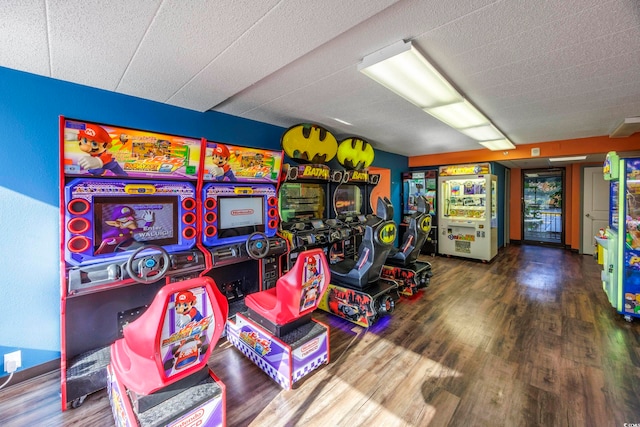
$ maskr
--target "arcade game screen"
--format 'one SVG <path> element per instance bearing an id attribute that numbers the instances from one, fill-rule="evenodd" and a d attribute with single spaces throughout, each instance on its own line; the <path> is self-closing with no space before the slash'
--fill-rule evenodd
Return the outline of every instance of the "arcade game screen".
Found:
<path id="1" fill-rule="evenodd" d="M 178 243 L 177 204 L 177 198 L 171 197 L 157 197 L 150 201 L 143 198 L 120 197 L 95 197 L 94 202 L 94 212 L 95 218 L 94 225 L 94 255 L 97 255 L 133 249 L 143 244 L 158 245 L 170 245 Z"/>
<path id="2" fill-rule="evenodd" d="M 220 231 L 245 227 L 264 226 L 264 197 L 218 197 L 218 217 Z"/>
<path id="3" fill-rule="evenodd" d="M 340 216 L 343 215 L 358 215 L 362 213 L 363 199 L 361 188 L 359 186 L 351 184 L 342 184 L 336 188 L 333 198 L 334 207 L 336 215 Z"/>
<path id="4" fill-rule="evenodd" d="M 302 221 L 313 219 L 322 219 L 325 215 L 325 191 L 322 185 L 314 183 L 302 183 L 286 182 L 281 185 L 279 196 L 279 202 L 281 218 L 283 222 Z"/>

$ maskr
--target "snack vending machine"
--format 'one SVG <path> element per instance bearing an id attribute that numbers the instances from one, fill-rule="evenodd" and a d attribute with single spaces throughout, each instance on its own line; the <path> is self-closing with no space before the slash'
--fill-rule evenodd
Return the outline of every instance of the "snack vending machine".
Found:
<path id="1" fill-rule="evenodd" d="M 431 216 L 431 230 L 427 239 L 420 252 L 426 254 L 435 255 L 437 251 L 438 225 L 436 212 L 437 176 L 437 169 L 415 172 L 406 172 L 402 174 L 403 189 L 402 208 L 402 222 L 400 225 L 400 237 L 402 237 L 408 225 L 410 217 L 417 212 L 417 199 L 421 196 L 425 196 L 429 206 L 429 213 Z"/>
<path id="2" fill-rule="evenodd" d="M 497 176 L 491 175 L 490 164 L 444 166 L 439 169 L 438 209 L 439 217 L 439 230 L 438 249 L 441 254 L 477 259 L 487 262 L 494 258 L 497 254 Z"/>
<path id="3" fill-rule="evenodd" d="M 611 199 L 609 221 L 609 226 L 605 233 L 606 239 L 598 239 L 598 243 L 604 247 L 604 269 L 602 273 L 603 285 L 605 291 L 611 304 L 629 321 L 636 317 L 640 317 L 640 158 L 620 158 L 612 152 L 607 155 L 603 171 L 606 179 L 610 181 L 610 195 Z"/>

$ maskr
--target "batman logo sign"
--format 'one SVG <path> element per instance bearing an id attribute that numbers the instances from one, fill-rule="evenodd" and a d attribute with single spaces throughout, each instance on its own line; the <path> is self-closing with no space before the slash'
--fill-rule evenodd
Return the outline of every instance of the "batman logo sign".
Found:
<path id="1" fill-rule="evenodd" d="M 337 159 L 339 163 L 347 169 L 358 170 L 364 169 L 370 166 L 374 159 L 374 151 L 372 146 L 366 141 L 362 139 L 354 137 L 349 137 L 340 142 L 337 152 Z"/>
<path id="2" fill-rule="evenodd" d="M 288 129 L 283 135 L 281 139 L 281 146 L 287 155 L 301 163 L 307 163 L 320 164 L 328 162 L 335 157 L 337 149 L 337 140 L 328 130 L 318 125 L 312 124 L 298 124 Z"/>

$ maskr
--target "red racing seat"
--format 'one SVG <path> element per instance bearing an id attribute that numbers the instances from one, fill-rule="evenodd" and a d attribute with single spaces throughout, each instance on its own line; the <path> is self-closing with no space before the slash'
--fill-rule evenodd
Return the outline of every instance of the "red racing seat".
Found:
<path id="1" fill-rule="evenodd" d="M 250 294 L 245 297 L 245 303 L 249 310 L 249 316 L 254 313 L 276 326 L 286 325 L 311 314 L 317 307 L 330 281 L 330 271 L 326 257 L 322 249 L 313 249 L 300 253 L 293 268 L 278 280 L 275 287 L 262 291 Z"/>
<path id="2" fill-rule="evenodd" d="M 141 395 L 148 395 L 168 385 L 183 379 L 203 369 L 224 328 L 228 313 L 228 304 L 226 299 L 220 292 L 212 279 L 207 276 L 169 284 L 161 288 L 148 309 L 137 319 L 124 327 L 123 333 L 124 337 L 114 342 L 111 347 L 111 364 L 118 379 L 129 389 Z"/>

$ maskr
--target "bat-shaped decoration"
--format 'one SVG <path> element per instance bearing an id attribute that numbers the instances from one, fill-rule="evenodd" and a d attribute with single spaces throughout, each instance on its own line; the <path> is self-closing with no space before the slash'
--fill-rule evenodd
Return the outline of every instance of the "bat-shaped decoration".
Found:
<path id="1" fill-rule="evenodd" d="M 367 168 L 372 164 L 375 156 L 373 148 L 368 142 L 363 139 L 355 137 L 350 137 L 341 141 L 337 150 L 337 159 L 339 163 L 347 169 L 360 170 Z"/>
<path id="2" fill-rule="evenodd" d="M 312 124 L 298 124 L 288 129 L 283 135 L 281 139 L 281 146 L 287 155 L 301 163 L 307 163 L 320 164 L 328 162 L 335 157 L 338 145 L 335 137 L 326 129 L 318 125 Z"/>

